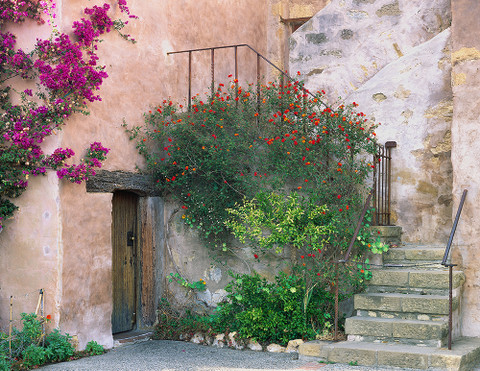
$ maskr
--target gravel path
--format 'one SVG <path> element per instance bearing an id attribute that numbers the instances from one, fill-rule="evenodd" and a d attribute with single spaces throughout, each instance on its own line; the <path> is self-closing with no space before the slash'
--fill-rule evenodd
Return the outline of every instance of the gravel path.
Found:
<path id="1" fill-rule="evenodd" d="M 120 371 L 124 370 L 135 371 L 159 370 L 168 371 L 218 371 L 233 370 L 242 371 L 265 370 L 319 370 L 323 371 L 336 370 L 355 370 L 359 371 L 376 370 L 400 370 L 396 368 L 377 368 L 345 365 L 339 364 L 323 364 L 313 360 L 297 360 L 295 354 L 243 351 L 205 346 L 184 342 L 157 340 L 150 340 L 116 348 L 100 356 L 89 357 L 74 361 L 50 365 L 40 368 L 44 370 L 72 370 L 105 371 L 110 370 Z"/>

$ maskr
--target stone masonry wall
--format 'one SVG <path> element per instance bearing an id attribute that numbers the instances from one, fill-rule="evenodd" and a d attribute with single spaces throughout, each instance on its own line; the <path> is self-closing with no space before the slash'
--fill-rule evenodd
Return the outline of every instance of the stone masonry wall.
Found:
<path id="1" fill-rule="evenodd" d="M 374 121 L 382 123 L 377 131 L 379 143 L 395 140 L 398 145 L 393 151 L 392 174 L 392 204 L 394 224 L 402 226 L 404 233 L 403 240 L 443 243 L 447 240 L 451 223 L 452 189 L 451 147 L 452 94 L 450 84 L 450 27 L 451 17 L 449 0 L 421 1 L 413 0 L 338 0 L 331 3 L 292 35 L 290 42 L 290 69 L 300 71 L 307 87 L 313 91 L 325 89 L 329 104 L 359 102 L 359 109 Z"/>

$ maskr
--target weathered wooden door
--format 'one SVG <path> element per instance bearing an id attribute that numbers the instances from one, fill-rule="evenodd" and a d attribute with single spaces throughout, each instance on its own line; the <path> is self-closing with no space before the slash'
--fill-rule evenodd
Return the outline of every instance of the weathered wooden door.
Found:
<path id="1" fill-rule="evenodd" d="M 135 324 L 136 298 L 136 278 L 137 214 L 138 196 L 130 192 L 120 191 L 114 193 L 113 197 L 112 214 L 112 240 L 113 254 L 112 258 L 113 282 L 113 301 L 112 324 L 112 332 L 115 333 L 132 330 Z"/>

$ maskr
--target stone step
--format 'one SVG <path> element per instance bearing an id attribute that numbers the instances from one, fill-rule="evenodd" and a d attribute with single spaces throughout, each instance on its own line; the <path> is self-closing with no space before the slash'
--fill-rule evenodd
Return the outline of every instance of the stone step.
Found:
<path id="1" fill-rule="evenodd" d="M 376 314 L 380 312 L 392 312 L 392 316 L 398 313 L 415 313 L 423 319 L 430 320 L 432 315 L 448 315 L 449 311 L 449 297 L 446 295 L 424 295 L 412 294 L 390 293 L 364 293 L 354 295 L 354 310 L 371 311 Z M 453 297 L 453 311 L 458 307 L 458 297 Z M 422 317 L 425 313 L 426 317 Z M 378 317 L 381 315 L 374 315 Z"/>
<path id="2" fill-rule="evenodd" d="M 368 284 L 367 292 L 386 292 L 390 291 L 401 292 L 407 292 L 423 294 L 431 293 L 432 294 L 442 294 L 447 292 L 449 285 L 449 274 L 448 270 L 435 270 L 421 269 L 411 270 L 403 268 L 401 269 L 395 269 L 372 269 L 372 277 Z M 461 271 L 453 271 L 453 289 L 458 288 L 462 286 L 465 280 L 465 274 Z"/>
<path id="3" fill-rule="evenodd" d="M 448 325 L 446 321 L 431 321 L 409 320 L 355 316 L 346 319 L 345 326 L 345 331 L 349 339 L 363 341 L 374 341 L 397 342 L 409 344 L 422 344 L 430 346 L 441 346 L 446 342 L 448 331 Z"/>
<path id="4" fill-rule="evenodd" d="M 393 262 L 408 262 L 412 263 L 425 262 L 435 262 L 440 263 L 444 257 L 445 247 L 427 245 L 429 246 L 417 245 L 405 245 L 399 248 L 390 248 L 387 252 L 383 254 L 383 258 L 384 262 L 388 263 Z"/>
<path id="5" fill-rule="evenodd" d="M 442 348 L 434 348 L 400 344 L 369 343 L 346 341 L 336 343 L 318 340 L 304 343 L 299 346 L 299 360 L 312 360 L 337 363 L 352 364 L 375 367 L 392 367 L 422 369 L 436 369 L 461 371 L 472 370 L 480 361 L 480 338 L 463 338 L 453 341 L 452 350 Z"/>

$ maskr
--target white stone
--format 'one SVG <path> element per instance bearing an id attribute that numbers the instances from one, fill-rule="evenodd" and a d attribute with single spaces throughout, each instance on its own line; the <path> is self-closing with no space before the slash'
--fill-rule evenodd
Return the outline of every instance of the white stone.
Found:
<path id="1" fill-rule="evenodd" d="M 197 344 L 199 344 L 203 343 L 205 339 L 203 334 L 199 332 L 198 332 L 193 335 L 193 336 L 190 340 L 190 342 Z"/>
<path id="2" fill-rule="evenodd" d="M 285 352 L 286 348 L 281 346 L 277 344 L 271 343 L 273 344 L 268 345 L 266 349 L 268 352 L 279 353 Z"/>
<path id="3" fill-rule="evenodd" d="M 285 352 L 288 353 L 294 353 L 298 352 L 298 347 L 305 342 L 301 339 L 296 339 L 294 340 L 290 340 L 287 345 Z"/>
<path id="4" fill-rule="evenodd" d="M 263 349 L 261 345 L 256 341 L 252 339 L 249 339 L 247 343 L 247 348 L 254 351 L 262 351 Z"/>
<path id="5" fill-rule="evenodd" d="M 212 345 L 217 347 L 222 348 L 225 346 L 225 335 L 223 334 L 219 334 L 217 335 L 216 335 L 213 341 Z"/>
<path id="6" fill-rule="evenodd" d="M 232 332 L 228 334 L 228 346 L 234 348 L 238 350 L 244 349 L 244 346 L 236 339 L 237 333 L 238 332 Z"/>

